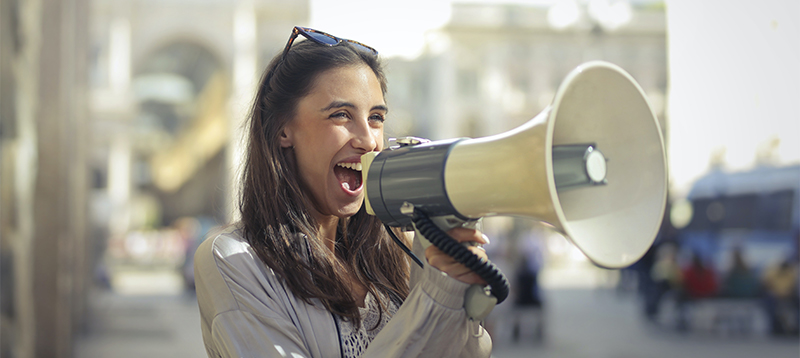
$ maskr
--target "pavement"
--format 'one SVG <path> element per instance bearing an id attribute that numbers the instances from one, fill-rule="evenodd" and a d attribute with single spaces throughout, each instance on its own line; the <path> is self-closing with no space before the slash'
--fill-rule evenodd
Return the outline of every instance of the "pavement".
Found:
<path id="1" fill-rule="evenodd" d="M 549 358 L 671 358 L 677 357 L 736 358 L 768 357 L 773 358 L 800 358 L 800 342 L 796 337 L 777 339 L 766 334 L 765 330 L 757 329 L 747 335 L 737 335 L 710 329 L 700 329 L 682 333 L 677 331 L 670 325 L 656 324 L 643 318 L 639 299 L 632 293 L 620 293 L 612 289 L 569 289 L 546 291 L 545 329 L 542 342 L 532 339 L 519 343 L 507 343 L 495 342 L 493 358 L 519 358 L 526 357 Z"/>
<path id="2" fill-rule="evenodd" d="M 168 295 L 124 295 L 109 291 L 100 291 L 93 294 L 90 322 L 85 332 L 75 341 L 75 358 L 131 358 L 135 357 L 158 358 L 206 357 L 200 330 L 200 318 L 196 299 L 192 294 Z"/>
<path id="3" fill-rule="evenodd" d="M 534 333 L 522 329 L 520 342 L 514 343 L 501 327 L 508 327 L 503 320 L 496 322 L 493 357 L 498 358 L 536 357 L 543 358 L 661 358 L 674 357 L 743 358 L 747 357 L 800 358 L 800 342 L 796 337 L 779 339 L 757 331 L 744 337 L 707 330 L 679 333 L 665 325 L 654 324 L 642 318 L 639 300 L 633 292 L 622 292 L 607 288 L 558 288 L 544 290 L 545 303 L 543 313 L 542 340 L 537 340 Z M 121 358 L 136 357 L 159 358 L 205 357 L 196 298 L 189 292 L 171 289 L 157 290 L 145 285 L 146 290 L 99 290 L 91 294 L 89 324 L 85 332 L 75 342 L 75 358 Z M 510 317 L 521 316 L 516 312 L 504 307 L 505 303 L 498 306 L 492 315 Z"/>

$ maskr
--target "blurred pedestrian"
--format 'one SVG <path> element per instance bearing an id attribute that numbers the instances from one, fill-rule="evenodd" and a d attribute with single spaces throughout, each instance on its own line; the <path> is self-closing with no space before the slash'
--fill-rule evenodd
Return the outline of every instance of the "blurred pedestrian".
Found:
<path id="1" fill-rule="evenodd" d="M 774 266 L 767 269 L 764 274 L 762 281 L 764 286 L 765 296 L 765 307 L 769 321 L 771 333 L 778 335 L 792 333 L 797 333 L 800 316 L 798 312 L 798 268 L 797 261 L 793 259 L 787 259 Z"/>
<path id="2" fill-rule="evenodd" d="M 530 234 L 523 237 L 521 243 L 521 254 L 515 272 L 515 280 L 514 315 L 512 319 L 512 333 L 513 341 L 520 341 L 530 336 L 537 341 L 543 340 L 544 330 L 543 299 L 539 283 L 539 273 L 543 265 L 543 256 L 540 238 Z"/>
<path id="3" fill-rule="evenodd" d="M 760 285 L 759 280 L 755 272 L 746 262 L 742 248 L 736 247 L 731 251 L 732 263 L 730 268 L 724 273 L 719 296 L 727 300 L 733 300 L 732 305 L 727 306 L 724 312 L 719 312 L 715 319 L 715 324 L 719 325 L 726 328 L 731 332 L 743 334 L 748 334 L 752 331 L 754 318 L 756 313 L 748 301 L 758 302 L 756 300 L 760 293 Z"/>
<path id="4" fill-rule="evenodd" d="M 689 305 L 701 299 L 709 298 L 718 294 L 718 281 L 716 273 L 712 270 L 711 266 L 706 264 L 700 254 L 698 252 L 693 253 L 691 263 L 682 271 L 681 282 L 681 291 L 679 295 L 678 304 L 679 317 L 678 318 L 678 330 L 685 330 L 689 328 L 688 324 L 687 309 Z"/>
<path id="5" fill-rule="evenodd" d="M 182 217 L 176 220 L 173 225 L 179 236 L 183 249 L 183 262 L 181 266 L 181 272 L 184 284 L 184 288 L 191 293 L 195 290 L 194 271 L 194 254 L 200 242 L 202 242 L 202 227 L 200 222 L 196 217 Z"/>
<path id="6" fill-rule="evenodd" d="M 656 260 L 651 270 L 650 275 L 653 283 L 645 294 L 645 313 L 647 318 L 651 320 L 657 319 L 661 303 L 664 296 L 670 293 L 676 293 L 680 292 L 682 284 L 682 274 L 681 269 L 677 261 L 677 248 L 672 244 L 666 243 L 659 246 L 656 252 Z"/>
<path id="7" fill-rule="evenodd" d="M 758 296 L 760 292 L 760 284 L 757 276 L 754 270 L 749 267 L 746 262 L 741 248 L 736 247 L 732 252 L 732 266 L 726 273 L 722 282 L 720 295 L 724 297 L 733 298 L 754 298 Z"/>
<path id="8" fill-rule="evenodd" d="M 711 266 L 706 264 L 699 253 L 693 253 L 691 264 L 683 270 L 681 279 L 683 294 L 687 299 L 692 300 L 711 297 L 718 293 L 718 283 L 717 276 Z"/>

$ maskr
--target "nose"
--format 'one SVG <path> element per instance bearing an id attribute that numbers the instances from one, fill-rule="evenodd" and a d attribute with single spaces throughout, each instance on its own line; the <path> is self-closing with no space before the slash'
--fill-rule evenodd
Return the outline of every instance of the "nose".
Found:
<path id="1" fill-rule="evenodd" d="M 380 143 L 379 138 L 383 132 L 379 129 L 373 128 L 369 125 L 369 120 L 359 120 L 354 123 L 353 134 L 351 141 L 353 147 L 367 152 L 379 150 L 378 143 Z"/>

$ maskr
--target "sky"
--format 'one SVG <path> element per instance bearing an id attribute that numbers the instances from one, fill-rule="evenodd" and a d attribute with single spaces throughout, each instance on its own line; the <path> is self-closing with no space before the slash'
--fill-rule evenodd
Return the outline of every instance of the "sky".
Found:
<path id="1" fill-rule="evenodd" d="M 384 0 L 311 0 L 311 12 L 310 27 L 319 29 L 341 37 L 357 40 L 376 48 L 386 57 L 398 56 L 412 59 L 421 53 L 426 31 L 440 27 L 448 22 L 450 15 L 450 7 L 452 3 L 478 3 L 527 4 L 541 6 L 549 6 L 561 0 Z M 631 0 L 630 3 L 640 3 L 661 2 L 661 0 Z"/>
<path id="2" fill-rule="evenodd" d="M 425 32 L 430 29 L 441 27 L 449 20 L 451 0 L 416 0 L 394 1 L 359 0 L 312 0 L 310 26 L 343 38 L 353 39 L 376 48 L 385 57 L 399 56 L 409 58 L 416 57 L 422 50 Z"/>

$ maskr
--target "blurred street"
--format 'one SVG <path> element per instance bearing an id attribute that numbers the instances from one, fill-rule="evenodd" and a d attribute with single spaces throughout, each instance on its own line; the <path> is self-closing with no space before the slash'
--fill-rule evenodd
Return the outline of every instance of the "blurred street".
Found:
<path id="1" fill-rule="evenodd" d="M 775 339 L 758 332 L 746 337 L 730 337 L 707 331 L 681 334 L 669 329 L 652 325 L 642 318 L 640 303 L 633 292 L 619 292 L 614 289 L 553 289 L 545 290 L 546 304 L 546 321 L 543 342 L 535 343 L 529 341 L 515 344 L 496 343 L 493 358 L 539 357 L 548 358 L 613 358 L 710 357 L 743 358 L 748 357 L 792 358 L 800 356 L 800 346 L 797 339 Z M 106 291 L 93 293 L 88 331 L 77 340 L 75 358 L 135 357 L 164 358 L 205 357 L 200 330 L 199 314 L 194 296 L 168 288 L 170 272 L 145 271 L 138 274 L 140 278 L 149 280 L 150 284 L 135 283 L 137 274 L 128 272 L 125 295 Z M 153 286 L 152 282 L 161 282 L 161 287 Z"/>
<path id="2" fill-rule="evenodd" d="M 124 296 L 106 291 L 95 295 L 94 310 L 91 315 L 88 332 L 77 338 L 76 344 L 75 357 L 117 357 L 121 358 L 132 357 L 202 357 L 206 355 L 202 344 L 199 315 L 194 297 L 186 296 Z"/>
<path id="3" fill-rule="evenodd" d="M 714 358 L 720 357 L 733 358 L 758 357 L 793 358 L 800 356 L 800 345 L 797 339 L 774 339 L 757 333 L 746 337 L 726 337 L 710 332 L 693 332 L 682 334 L 672 330 L 650 324 L 642 316 L 640 303 L 633 293 L 618 294 L 614 289 L 547 290 L 548 308 L 546 329 L 543 344 L 524 343 L 494 347 L 493 358 L 508 358 L 534 357 L 541 358 L 629 358 L 695 357 Z"/>
<path id="4" fill-rule="evenodd" d="M 87 329 L 76 338 L 74 357 L 116 357 L 120 358 L 135 357 L 148 357 L 152 358 L 167 357 L 202 357 L 206 356 L 202 343 L 199 312 L 196 299 L 192 293 L 181 292 L 181 279 L 174 270 L 143 270 L 138 272 L 129 271 L 117 278 L 118 286 L 115 290 L 98 290 L 91 293 Z"/>

